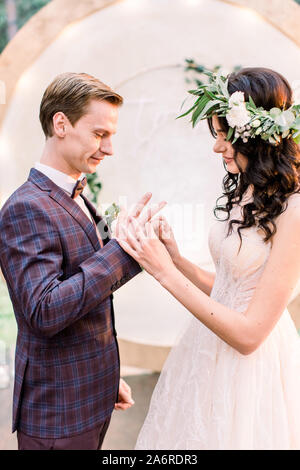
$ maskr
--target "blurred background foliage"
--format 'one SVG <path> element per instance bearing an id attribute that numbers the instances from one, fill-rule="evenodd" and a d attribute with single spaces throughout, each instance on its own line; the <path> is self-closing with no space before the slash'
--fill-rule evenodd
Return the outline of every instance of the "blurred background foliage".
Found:
<path id="1" fill-rule="evenodd" d="M 0 0 L 0 51 L 1 53 L 7 43 L 22 26 L 38 11 L 44 6 L 52 0 Z"/>

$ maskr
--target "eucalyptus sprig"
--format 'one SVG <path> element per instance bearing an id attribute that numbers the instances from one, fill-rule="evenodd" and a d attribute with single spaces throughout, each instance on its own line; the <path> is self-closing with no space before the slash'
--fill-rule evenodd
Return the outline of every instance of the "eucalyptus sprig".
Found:
<path id="1" fill-rule="evenodd" d="M 111 231 L 112 231 L 112 222 L 117 219 L 118 215 L 120 211 L 120 207 L 115 203 L 112 203 L 105 211 L 104 216 L 105 214 L 105 219 Z"/>
<path id="2" fill-rule="evenodd" d="M 210 117 L 218 110 L 219 115 L 225 114 L 228 107 L 228 103 L 229 95 L 227 87 L 228 81 L 225 77 L 222 76 L 222 71 L 220 70 L 216 73 L 204 69 L 203 74 L 207 75 L 209 79 L 209 83 L 200 85 L 197 89 L 187 91 L 191 94 L 198 97 L 191 108 L 184 113 L 177 117 L 177 119 L 185 116 L 192 112 L 191 120 L 193 127 L 201 120 Z"/>

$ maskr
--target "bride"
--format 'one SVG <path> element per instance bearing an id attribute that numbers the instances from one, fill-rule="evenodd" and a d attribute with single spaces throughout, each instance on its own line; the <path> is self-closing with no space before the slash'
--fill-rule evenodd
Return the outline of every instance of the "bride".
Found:
<path id="1" fill-rule="evenodd" d="M 245 68 L 226 77 L 219 74 L 209 74 L 210 82 L 192 93 L 196 96 L 195 104 L 186 114 L 192 112 L 193 126 L 201 119 L 207 119 L 211 133 L 215 139 L 214 151 L 222 156 L 227 170 L 223 183 L 226 204 L 216 207 L 214 211 L 224 211 L 228 218 L 216 220 L 209 233 L 209 246 L 216 268 L 216 273 L 207 272 L 181 256 L 171 229 L 166 220 L 161 216 L 154 222 L 141 225 L 135 217 L 128 217 L 122 209 L 117 229 L 116 237 L 120 245 L 133 257 L 192 314 L 189 324 L 167 358 L 152 396 L 147 416 L 138 437 L 135 449 L 300 449 L 300 337 L 286 307 L 300 277 L 300 159 L 297 137 L 300 127 L 300 108 L 293 104 L 292 91 L 287 81 L 279 74 L 267 68 Z"/>

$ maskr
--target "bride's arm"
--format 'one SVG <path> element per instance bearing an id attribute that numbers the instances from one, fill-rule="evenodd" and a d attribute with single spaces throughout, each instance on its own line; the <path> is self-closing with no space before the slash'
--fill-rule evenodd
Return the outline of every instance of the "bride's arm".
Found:
<path id="1" fill-rule="evenodd" d="M 254 352 L 271 332 L 287 305 L 294 289 L 300 277 L 300 207 L 292 207 L 291 210 L 286 210 L 276 221 L 277 231 L 274 237 L 271 251 L 265 267 L 246 312 L 239 312 L 226 306 L 210 297 L 199 289 L 177 269 L 165 247 L 156 236 L 151 225 L 147 224 L 147 238 L 145 238 L 142 227 L 135 225 L 134 234 L 128 232 L 125 239 L 118 240 L 122 247 L 132 256 L 152 275 L 183 305 L 198 319 L 224 341 L 244 355 Z"/>
<path id="2" fill-rule="evenodd" d="M 199 267 L 181 255 L 171 227 L 164 216 L 160 215 L 159 217 L 153 220 L 152 225 L 155 232 L 159 239 L 165 246 L 173 262 L 179 271 L 193 283 L 197 287 L 202 290 L 205 294 L 210 295 L 215 279 L 215 273 L 207 271 Z"/>
<path id="3" fill-rule="evenodd" d="M 199 267 L 184 257 L 180 256 L 180 257 L 173 261 L 178 270 L 187 278 L 197 287 L 202 291 L 209 296 L 211 292 L 213 285 L 215 281 L 215 273 L 205 270 Z"/>
<path id="4" fill-rule="evenodd" d="M 166 289 L 185 307 L 197 318 L 223 340 L 242 354 L 247 354 L 251 352 L 253 347 L 249 333 L 248 326 L 248 319 L 243 314 L 231 309 L 216 301 L 200 290 L 192 283 L 180 272 L 175 268 L 162 271 L 156 278 L 165 289 Z"/>

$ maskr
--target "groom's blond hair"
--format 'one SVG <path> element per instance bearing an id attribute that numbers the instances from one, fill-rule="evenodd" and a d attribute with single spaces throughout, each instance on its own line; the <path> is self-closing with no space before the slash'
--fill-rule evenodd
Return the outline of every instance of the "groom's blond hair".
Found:
<path id="1" fill-rule="evenodd" d="M 123 102 L 123 98 L 108 86 L 96 78 L 85 73 L 64 73 L 57 76 L 50 84 L 45 91 L 41 101 L 39 118 L 46 138 L 53 136 L 53 117 L 56 112 L 62 112 L 66 115 L 73 126 L 86 112 L 90 101 L 94 99 L 99 100 L 105 100 L 115 105 L 120 106 Z"/>

